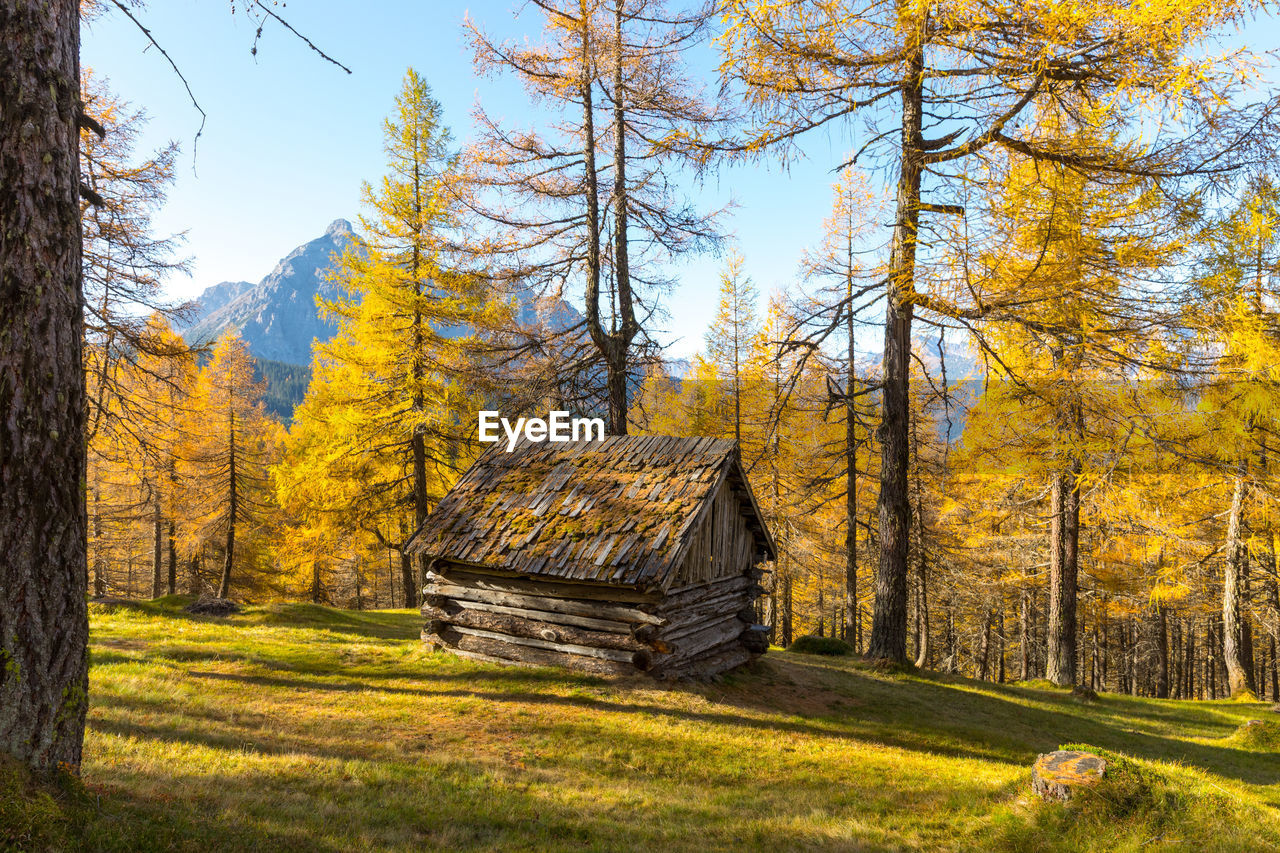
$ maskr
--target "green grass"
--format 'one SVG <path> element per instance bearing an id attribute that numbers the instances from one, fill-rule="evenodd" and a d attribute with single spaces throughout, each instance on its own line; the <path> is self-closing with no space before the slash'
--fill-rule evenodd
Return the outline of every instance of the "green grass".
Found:
<path id="1" fill-rule="evenodd" d="M 772 652 L 751 670 L 710 685 L 662 685 L 640 678 L 619 683 L 550 669 L 500 668 L 428 652 L 417 638 L 420 617 L 408 611 L 353 613 L 306 605 L 255 607 L 227 619 L 187 616 L 177 600 L 92 607 L 92 699 L 82 780 L 40 787 L 0 764 L 0 845 L 23 849 L 334 850 L 516 849 L 785 850 L 1280 850 L 1280 760 L 1269 732 L 1240 733 L 1247 720 L 1278 718 L 1259 703 L 1154 701 L 1104 694 L 1093 704 L 1043 686 L 985 684 L 957 677 L 874 671 L 856 660 Z M 1030 768 L 1037 754 L 1072 742 L 1112 752 L 1119 769 L 1106 786 L 1066 807 L 1041 804 L 1029 794 Z"/>

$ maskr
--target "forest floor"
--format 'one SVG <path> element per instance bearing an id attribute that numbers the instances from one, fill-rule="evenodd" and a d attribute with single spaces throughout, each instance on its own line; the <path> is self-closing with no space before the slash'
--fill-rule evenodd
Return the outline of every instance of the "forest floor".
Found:
<path id="1" fill-rule="evenodd" d="M 38 788 L 11 767 L 0 767 L 0 848 L 194 850 L 632 849 L 709 851 L 726 849 L 989 850 L 1280 850 L 1280 744 L 1244 737 L 1239 728 L 1249 719 L 1280 720 L 1269 706 L 1256 703 L 1158 701 L 1107 694 L 1087 704 L 1046 685 L 995 685 L 953 676 L 879 672 L 859 661 L 773 651 L 750 669 L 713 684 L 662 685 L 642 678 L 618 682 L 549 669 L 501 668 L 428 652 L 418 638 L 420 618 L 410 611 L 346 612 L 309 605 L 257 606 L 229 619 L 187 616 L 174 597 L 141 604 L 92 605 L 91 702 L 82 781 Z M 1042 804 L 1030 794 L 1030 768 L 1037 755 L 1067 743 L 1088 744 L 1132 758 L 1118 782 L 1065 806 Z"/>

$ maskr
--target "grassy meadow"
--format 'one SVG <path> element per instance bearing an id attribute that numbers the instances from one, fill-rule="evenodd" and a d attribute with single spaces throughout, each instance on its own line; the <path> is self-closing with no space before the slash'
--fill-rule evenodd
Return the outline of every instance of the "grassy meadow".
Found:
<path id="1" fill-rule="evenodd" d="M 549 669 L 502 668 L 428 652 L 417 638 L 420 618 L 410 611 L 349 612 L 308 605 L 257 606 L 227 619 L 187 616 L 178 597 L 140 604 L 92 605 L 92 700 L 81 784 L 69 778 L 40 787 L 11 767 L 0 767 L 0 849 L 327 850 L 375 849 L 654 850 L 1280 850 L 1280 715 L 1258 703 L 1154 701 L 1107 694 L 1086 704 L 1046 685 L 994 685 L 951 676 L 876 671 L 853 659 L 773 651 L 754 667 L 712 684 L 661 684 L 643 679 L 611 681 Z M 1119 769 L 1096 791 L 1065 806 L 1040 804 L 1030 793 L 1030 767 L 1037 754 L 1074 742 L 1110 752 Z"/>

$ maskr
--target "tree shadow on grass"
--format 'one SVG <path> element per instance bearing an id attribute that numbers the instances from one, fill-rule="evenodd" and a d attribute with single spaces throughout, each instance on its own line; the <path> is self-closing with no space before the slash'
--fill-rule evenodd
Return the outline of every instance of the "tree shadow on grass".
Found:
<path id="1" fill-rule="evenodd" d="M 609 690 L 614 684 L 606 679 L 582 677 L 556 669 L 469 667 L 463 672 L 387 672 L 375 678 L 337 679 L 330 676 L 302 677 L 191 670 L 190 677 L 287 690 L 354 693 L 373 691 L 422 699 L 468 698 L 495 703 L 570 707 L 619 714 L 641 714 L 750 730 L 759 734 L 791 734 L 859 740 L 952 757 L 1030 765 L 1038 753 L 1051 751 L 1064 743 L 1083 742 L 1153 760 L 1181 762 L 1249 783 L 1266 785 L 1280 783 L 1280 766 L 1271 755 L 1227 746 L 1198 743 L 1134 729 L 1135 716 L 1110 698 L 1086 707 L 1052 691 L 1034 691 L 1030 699 L 1049 708 L 1026 704 L 1001 693 L 964 689 L 973 685 L 940 683 L 918 678 L 886 681 L 856 669 L 839 670 L 842 682 L 824 685 L 835 695 L 858 696 L 857 704 L 799 711 L 773 699 L 774 692 L 760 689 L 768 674 L 741 675 L 735 684 L 713 690 L 695 685 L 648 685 L 650 689 L 701 696 L 714 704 L 715 710 L 693 710 L 640 701 L 623 684 L 618 698 L 605 695 L 551 693 L 538 689 L 553 684 Z M 389 685 L 388 680 L 408 681 L 422 686 Z M 478 680 L 500 689 L 476 689 Z M 807 666 L 786 661 L 785 666 Z"/>

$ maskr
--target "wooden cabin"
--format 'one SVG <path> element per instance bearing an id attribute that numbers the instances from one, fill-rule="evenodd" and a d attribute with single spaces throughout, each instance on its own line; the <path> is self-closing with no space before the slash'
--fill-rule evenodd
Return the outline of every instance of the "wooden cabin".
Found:
<path id="1" fill-rule="evenodd" d="M 646 672 L 656 677 L 709 676 L 743 664 L 768 649 L 765 628 L 756 624 L 755 600 L 762 592 L 758 564 L 775 558 L 775 547 L 741 466 L 736 441 L 652 436 L 617 436 L 598 441 L 519 443 L 510 453 L 496 445 L 468 470 L 406 545 L 407 552 L 428 558 L 424 592 L 425 641 L 460 655 L 487 661 L 563 666 L 608 675 Z"/>

